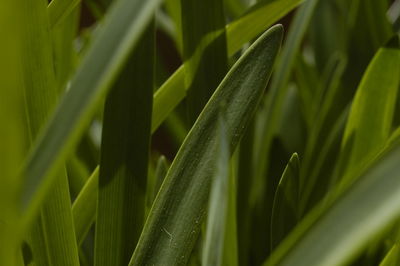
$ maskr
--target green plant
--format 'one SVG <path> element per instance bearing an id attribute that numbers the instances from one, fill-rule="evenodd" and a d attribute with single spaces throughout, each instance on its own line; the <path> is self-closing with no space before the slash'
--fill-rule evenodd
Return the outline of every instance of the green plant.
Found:
<path id="1" fill-rule="evenodd" d="M 400 94 L 399 0 L 263 0 L 255 1 L 233 0 L 88 0 L 83 2 L 71 0 L 6 1 L 0 5 L 0 34 L 4 37 L 0 43 L 0 170 L 0 265 L 70 266 L 79 265 L 351 265 L 398 265 L 400 202 Z"/>

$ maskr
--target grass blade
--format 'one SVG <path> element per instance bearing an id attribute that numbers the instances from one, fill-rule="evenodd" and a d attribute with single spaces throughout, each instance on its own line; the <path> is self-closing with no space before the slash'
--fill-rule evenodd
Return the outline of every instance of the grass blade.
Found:
<path id="1" fill-rule="evenodd" d="M 213 174 L 209 203 L 205 241 L 203 245 L 203 251 L 202 266 L 215 266 L 222 265 L 223 257 L 225 235 L 226 233 L 226 226 L 229 198 L 229 165 L 230 155 L 228 139 L 225 122 L 221 116 L 219 119 L 217 134 L 218 134 L 217 140 L 218 146 L 217 151 L 217 165 L 214 173 Z"/>
<path id="2" fill-rule="evenodd" d="M 390 135 L 398 91 L 400 83 L 400 50 L 391 48 L 382 48 L 377 53 L 369 65 L 361 81 L 352 104 L 350 112 L 342 142 L 342 151 L 348 150 L 350 156 L 346 158 L 342 155 L 339 172 L 339 176 L 345 175 L 351 171 L 361 168 L 379 152 L 384 147 L 386 142 Z M 352 179 L 343 179 L 342 182 L 350 182 Z"/>
<path id="3" fill-rule="evenodd" d="M 85 238 L 91 226 L 95 219 L 95 214 L 97 199 L 97 193 L 99 170 L 98 166 L 93 172 L 78 195 L 72 206 L 72 210 L 75 228 L 76 238 L 79 247 Z"/>
<path id="4" fill-rule="evenodd" d="M 20 217 L 18 210 L 18 199 L 19 195 L 18 191 L 22 180 L 16 178 L 18 175 L 18 171 L 23 160 L 26 146 L 26 137 L 24 114 L 24 105 L 21 84 L 22 74 L 18 62 L 21 62 L 20 54 L 21 48 L 21 28 L 23 15 L 21 11 L 21 3 L 17 1 L 9 1 L 1 4 L 0 13 L 0 34 L 7 37 L 0 42 L 0 71 L 2 86 L 0 86 L 0 122 L 1 126 L 0 135 L 0 167 L 1 171 L 0 184 L 0 265 L 19 265 L 17 259 L 19 257 L 18 253 L 21 235 L 21 229 L 18 221 Z"/>
<path id="5" fill-rule="evenodd" d="M 214 91 L 226 73 L 228 67 L 226 41 L 225 20 L 222 0 L 205 0 L 201 1 L 193 0 L 181 0 L 182 27 L 183 45 L 183 57 L 185 61 L 184 67 L 185 73 L 185 82 L 187 90 L 187 108 L 189 121 L 189 125 L 193 124 Z"/>
<path id="6" fill-rule="evenodd" d="M 276 56 L 279 49 L 282 36 L 282 26 L 275 26 L 260 37 L 230 71 L 215 92 L 186 138 L 170 168 L 151 210 L 137 247 L 132 257 L 130 265 L 157 264 L 173 265 L 186 263 L 197 238 L 204 213 L 209 191 L 213 166 L 212 164 L 215 153 L 216 124 L 220 109 L 220 105 L 224 102 L 229 103 L 224 113 L 226 117 L 227 131 L 230 137 L 228 141 L 232 152 L 251 117 L 266 85 Z"/>
<path id="7" fill-rule="evenodd" d="M 388 152 L 377 161 L 348 188 L 335 196 L 335 200 L 322 202 L 309 214 L 295 230 L 278 248 L 264 265 L 299 265 L 342 265 L 353 257 L 375 236 L 398 218 L 400 214 L 400 171 L 398 161 L 400 154 L 400 146 Z"/>
<path id="8" fill-rule="evenodd" d="M 303 2 L 305 0 L 277 0 L 279 1 L 266 2 L 262 2 L 255 6 L 250 11 L 231 23 L 227 25 L 228 55 L 232 55 L 236 52 L 246 43 L 250 41 L 271 25 L 276 22 Z"/>
<path id="9" fill-rule="evenodd" d="M 26 141 L 31 144 L 37 137 L 40 130 L 47 120 L 57 101 L 58 93 L 54 70 L 53 58 L 52 53 L 53 49 L 48 26 L 46 7 L 46 1 L 26 1 L 23 7 L 25 23 L 24 33 L 23 58 L 24 90 L 24 94 L 26 106 L 26 118 L 28 122 L 26 130 L 29 134 L 29 139 Z M 55 169 L 57 177 L 51 184 L 52 188 L 42 206 L 39 217 L 36 219 L 29 237 L 29 242 L 33 255 L 35 263 L 39 265 L 67 265 L 71 266 L 75 265 L 79 265 L 77 248 L 71 210 L 71 204 L 67 178 L 65 168 L 61 165 Z"/>
<path id="10" fill-rule="evenodd" d="M 127 265 L 131 256 L 143 226 L 145 215 L 145 199 L 150 139 L 150 132 L 154 79 L 153 67 L 154 57 L 154 22 L 152 22 L 136 46 L 125 67 L 106 99 L 104 112 L 100 162 L 95 243 L 95 266 L 118 265 Z"/>
<path id="11" fill-rule="evenodd" d="M 294 227 L 299 218 L 298 212 L 299 192 L 299 177 L 300 171 L 298 154 L 294 153 L 290 159 L 283 173 L 275 194 L 272 211 L 271 224 L 271 248 L 274 249 Z"/>
<path id="12" fill-rule="evenodd" d="M 136 0 L 122 0 L 116 2 L 105 19 L 104 25 L 97 36 L 71 83 L 71 88 L 62 100 L 46 129 L 35 146 L 28 159 L 25 169 L 27 176 L 22 192 L 24 196 L 22 202 L 23 209 L 28 209 L 27 221 L 43 199 L 49 187 L 49 183 L 54 175 L 54 171 L 59 167 L 65 157 L 71 150 L 83 131 L 101 98 L 106 94 L 120 68 L 127 59 L 127 57 L 151 18 L 159 0 L 140 1 Z"/>

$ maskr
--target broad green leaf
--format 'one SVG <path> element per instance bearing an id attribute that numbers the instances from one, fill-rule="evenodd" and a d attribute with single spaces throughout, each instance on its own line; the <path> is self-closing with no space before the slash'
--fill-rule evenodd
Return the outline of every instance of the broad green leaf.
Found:
<path id="1" fill-rule="evenodd" d="M 212 178 L 208 209 L 205 241 L 203 245 L 202 258 L 202 266 L 217 266 L 222 265 L 224 248 L 224 243 L 226 231 L 226 225 L 229 201 L 229 165 L 230 155 L 228 139 L 225 122 L 223 117 L 219 117 L 218 127 L 216 140 L 217 144 L 216 155 L 217 161 L 216 166 Z"/>
<path id="2" fill-rule="evenodd" d="M 380 266 L 395 266 L 400 264 L 400 247 L 398 243 L 395 243 L 388 253 L 379 265 Z"/>
<path id="3" fill-rule="evenodd" d="M 56 103 L 59 93 L 55 76 L 53 60 L 53 48 L 47 20 L 46 1 L 25 1 L 22 8 L 24 16 L 23 54 L 22 63 L 25 102 L 26 106 L 26 117 L 27 123 L 25 131 L 30 133 L 26 141 L 31 145 L 36 140 L 40 130 L 46 122 Z M 66 173 L 64 165 L 60 165 L 56 168 L 55 179 L 50 183 L 51 188 L 45 200 L 41 206 L 40 214 L 36 218 L 29 233 L 28 242 L 33 254 L 34 262 L 38 265 L 63 265 L 68 266 L 79 265 L 77 248 L 71 210 L 71 203 Z"/>
<path id="4" fill-rule="evenodd" d="M 130 56 L 126 65 L 106 98 L 104 110 L 98 189 L 98 195 L 95 240 L 95 255 L 94 262 L 95 266 L 120 265 L 127 265 L 133 252 L 142 229 L 145 217 L 145 200 L 150 140 L 151 115 L 154 85 L 154 71 L 153 67 L 154 57 L 154 21 L 146 30 Z"/>
<path id="5" fill-rule="evenodd" d="M 74 202 L 72 206 L 72 210 L 75 228 L 76 237 L 78 245 L 81 245 L 86 236 L 86 235 L 95 219 L 97 198 L 97 192 L 99 171 L 99 167 L 97 167 L 90 176 L 79 194 Z"/>
<path id="6" fill-rule="evenodd" d="M 282 243 L 263 265 L 299 265 L 343 265 L 357 255 L 368 243 L 372 239 L 400 216 L 400 171 L 398 160 L 400 153 L 400 148 L 398 145 L 376 161 L 352 184 L 344 190 L 338 189 L 329 197 L 318 205 Z"/>
<path id="7" fill-rule="evenodd" d="M 271 219 L 271 247 L 272 249 L 277 246 L 294 227 L 299 219 L 299 210 L 298 206 L 299 200 L 299 181 L 300 169 L 298 156 L 295 152 L 290 159 L 283 173 L 274 196 Z"/>
<path id="8" fill-rule="evenodd" d="M 395 106 L 400 82 L 400 50 L 391 48 L 382 48 L 377 53 L 369 65 L 362 79 L 352 104 L 342 143 L 342 151 L 348 150 L 349 153 L 346 162 L 343 156 L 341 166 L 343 170 L 339 170 L 339 175 L 345 174 L 354 169 L 361 168 L 383 148 L 391 132 Z M 350 182 L 351 178 L 347 180 L 343 179 L 342 182 Z"/>
<path id="9" fill-rule="evenodd" d="M 185 83 L 187 90 L 187 95 L 186 100 L 189 123 L 190 127 L 195 121 L 210 97 L 226 73 L 228 69 L 224 9 L 222 0 L 205 0 L 201 1 L 195 0 L 181 0 L 182 33 L 183 45 L 183 53 L 185 77 Z"/>
<path id="10" fill-rule="evenodd" d="M 0 265 L 20 265 L 18 259 L 22 258 L 18 253 L 21 235 L 21 230 L 19 222 L 20 214 L 18 211 L 19 190 L 21 183 L 21 178 L 17 178 L 20 166 L 24 158 L 26 146 L 26 137 L 24 111 L 24 102 L 21 87 L 22 74 L 20 70 L 21 37 L 22 15 L 21 9 L 22 5 L 19 1 L 9 1 L 1 3 L 0 14 L 0 34 L 7 37 L 2 39 L 0 43 L 0 73 L 1 78 L 0 95 L 0 167 L 1 171 L 0 184 Z"/>
<path id="11" fill-rule="evenodd" d="M 105 95 L 133 47 L 151 18 L 159 0 L 140 1 L 136 0 L 122 0 L 116 2 L 109 12 L 91 47 L 72 80 L 70 88 L 63 98 L 45 131 L 41 135 L 39 140 L 30 154 L 25 168 L 26 176 L 26 181 L 22 190 L 23 197 L 22 202 L 22 208 L 28 211 L 27 220 L 29 221 L 48 190 L 56 170 L 61 164 L 63 160 L 77 142 L 95 110 L 96 106 Z"/>
<path id="12" fill-rule="evenodd" d="M 173 265 L 186 263 L 197 238 L 204 215 L 213 172 L 216 152 L 216 138 L 217 118 L 220 114 L 220 107 L 221 103 L 227 103 L 226 108 L 222 114 L 226 120 L 229 148 L 233 151 L 251 118 L 253 114 L 269 78 L 275 58 L 278 52 L 282 36 L 282 26 L 275 26 L 262 35 L 235 64 L 221 83 L 206 106 L 186 138 L 170 168 L 154 203 L 137 246 L 131 260 L 130 265 L 157 264 Z"/>

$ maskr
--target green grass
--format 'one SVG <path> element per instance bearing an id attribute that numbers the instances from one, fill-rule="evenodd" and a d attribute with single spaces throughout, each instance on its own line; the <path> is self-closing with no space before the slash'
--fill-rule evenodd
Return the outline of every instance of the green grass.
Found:
<path id="1" fill-rule="evenodd" d="M 31 0 L 27 1 L 5 1 L 0 7 L 0 102 L 0 266 L 50 266 L 216 265 L 238 266 L 256 265 L 273 266 L 398 265 L 400 236 L 400 71 L 400 0 L 201 0 Z"/>

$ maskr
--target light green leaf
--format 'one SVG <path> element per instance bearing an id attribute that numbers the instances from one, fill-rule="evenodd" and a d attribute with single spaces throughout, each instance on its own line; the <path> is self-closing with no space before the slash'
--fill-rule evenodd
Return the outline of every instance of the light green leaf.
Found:
<path id="1" fill-rule="evenodd" d="M 301 4 L 305 0 L 278 0 L 276 1 L 260 3 L 251 9 L 251 10 L 236 20 L 229 24 L 227 26 L 228 55 L 232 55 L 236 52 L 246 43 L 250 41 L 271 25 Z"/>
<path id="2" fill-rule="evenodd" d="M 321 265 L 343 265 L 361 251 L 368 243 L 372 239 L 400 216 L 400 168 L 398 162 L 400 155 L 400 147 L 398 146 L 380 158 L 349 187 L 345 190 L 337 189 L 334 196 L 323 201 L 308 215 L 303 220 L 275 251 L 271 257 L 263 265 L 294 265 L 298 266 Z"/>
<path id="3" fill-rule="evenodd" d="M 228 140 L 231 152 L 238 142 L 253 114 L 269 78 L 275 58 L 278 52 L 282 36 L 282 26 L 275 26 L 261 36 L 232 68 L 213 95 L 186 138 L 170 168 L 151 210 L 137 247 L 132 257 L 130 265 L 157 264 L 173 265 L 186 263 L 197 238 L 202 220 L 204 216 L 214 166 L 216 146 L 216 127 L 220 110 L 220 106 L 223 102 L 228 103 L 224 112 L 229 136 Z"/>
<path id="4" fill-rule="evenodd" d="M 339 172 L 339 176 L 348 173 L 354 169 L 362 168 L 370 160 L 383 148 L 391 132 L 396 100 L 400 83 L 400 50 L 391 48 L 382 48 L 377 53 L 369 65 L 362 79 L 352 104 L 341 147 L 343 152 L 349 152 L 346 158 L 342 156 Z M 350 179 L 343 179 L 342 182 L 350 182 Z"/>
<path id="5" fill-rule="evenodd" d="M 299 210 L 298 206 L 299 200 L 299 178 L 300 172 L 299 159 L 297 153 L 294 153 L 290 159 L 283 173 L 275 193 L 272 210 L 271 223 L 271 248 L 276 247 L 293 228 L 296 224 L 299 218 Z"/>

